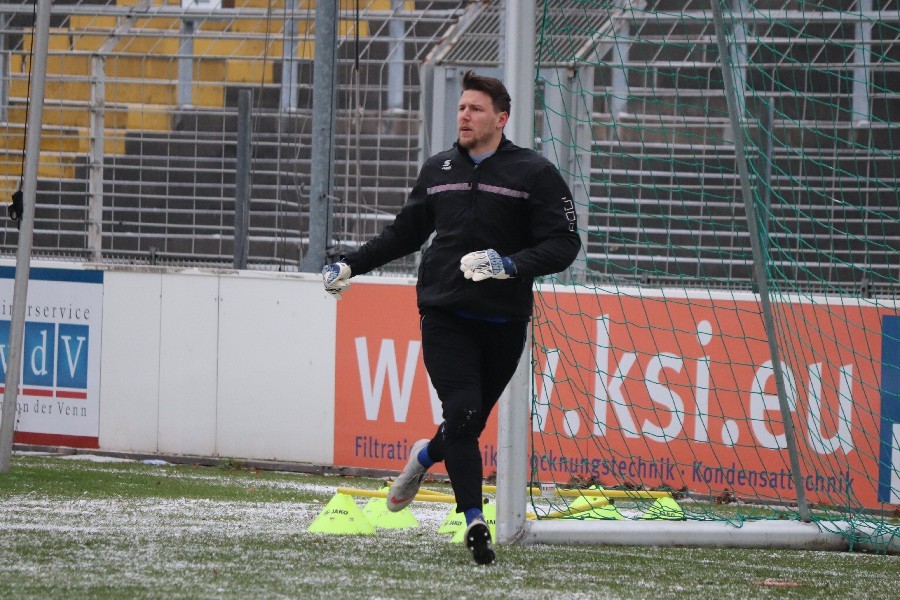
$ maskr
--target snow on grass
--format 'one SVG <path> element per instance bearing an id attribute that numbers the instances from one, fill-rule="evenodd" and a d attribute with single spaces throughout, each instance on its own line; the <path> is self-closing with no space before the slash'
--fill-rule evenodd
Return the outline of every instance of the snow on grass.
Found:
<path id="1" fill-rule="evenodd" d="M 498 563 L 488 569 L 474 564 L 463 546 L 436 532 L 451 509 L 449 504 L 413 503 L 411 509 L 421 526 L 404 530 L 379 530 L 375 536 L 348 536 L 308 533 L 307 528 L 339 487 L 378 488 L 383 481 L 289 474 L 265 475 L 233 469 L 135 465 L 28 458 L 35 479 L 20 483 L 17 491 L 0 492 L 0 598 L 397 598 L 450 598 L 454 600 L 489 597 L 542 598 L 751 598 L 762 597 L 797 598 L 850 596 L 887 597 L 896 592 L 900 558 L 845 553 L 632 547 L 616 548 L 569 546 L 499 546 Z M 178 477 L 205 482 L 202 497 L 155 497 L 156 478 Z M 82 496 L 79 486 L 61 496 L 53 492 L 78 469 L 94 473 L 115 473 L 116 477 L 98 477 L 110 486 Z M 272 495 L 267 501 L 238 497 L 227 492 L 250 487 L 271 485 L 306 493 L 300 502 L 292 494 Z M 114 494 L 130 477 L 150 491 L 121 498 Z M 41 467 L 45 461 L 59 480 L 48 480 Z M 361 498 L 356 501 L 361 509 L 368 500 Z"/>
<path id="2" fill-rule="evenodd" d="M 7 535 L 18 530 L 47 531 L 77 535 L 120 530 L 125 526 L 132 536 L 154 536 L 163 528 L 168 534 L 180 531 L 221 535 L 226 537 L 284 535 L 301 534 L 324 508 L 327 500 L 303 503 L 291 502 L 232 502 L 202 499 L 77 499 L 61 501 L 27 495 L 10 497 L 0 504 L 0 532 Z M 436 530 L 442 524 L 450 509 L 450 505 L 417 504 L 413 513 L 422 528 Z M 335 489 L 315 484 L 304 489 L 321 489 L 333 494 Z M 356 503 L 362 510 L 366 501 L 357 499 Z"/>
<path id="3" fill-rule="evenodd" d="M 429 563 L 438 561 L 449 550 L 468 562 L 462 546 L 449 547 L 448 536 L 436 534 L 450 506 L 424 504 L 413 511 L 421 526 L 413 530 L 381 530 L 377 536 L 338 536 L 305 532 L 308 526 L 324 507 L 324 502 L 231 502 L 191 499 L 78 499 L 59 501 L 28 496 L 12 496 L 0 505 L 0 537 L 6 552 L 19 552 L 18 561 L 0 560 L 0 579 L 35 576 L 55 590 L 68 589 L 72 596 L 91 595 L 92 588 L 120 587 L 123 581 L 148 590 L 163 588 L 162 597 L 180 597 L 174 590 L 185 589 L 184 597 L 215 596 L 262 577 L 258 590 L 307 590 L 300 596 L 319 595 L 330 589 L 385 590 L 384 575 L 372 570 L 373 555 L 385 561 L 385 555 L 393 556 L 388 565 L 402 581 L 398 590 L 407 596 L 421 583 L 418 575 L 423 555 Z M 240 594 L 255 596 L 244 587 Z M 442 583 L 432 582 L 435 589 L 443 588 Z M 386 590 L 384 597 L 399 597 Z M 451 592 L 448 585 L 441 596 Z"/>
<path id="4" fill-rule="evenodd" d="M 347 481 L 339 477 L 312 477 L 295 473 L 268 472 L 267 475 L 278 474 L 285 477 L 257 477 L 254 472 L 236 469 L 228 470 L 211 467 L 194 467 L 161 461 L 138 461 L 131 459 L 90 454 L 54 455 L 43 453 L 20 454 L 37 460 L 39 464 L 44 464 L 49 468 L 59 469 L 58 459 L 78 463 L 82 462 L 90 463 L 90 472 L 97 474 L 122 474 L 122 468 L 130 465 L 150 467 L 157 467 L 157 470 L 149 469 L 144 473 L 156 473 L 162 478 L 220 484 L 223 479 L 223 472 L 227 472 L 233 481 L 252 481 L 253 487 L 320 495 L 334 494 L 339 486 L 347 486 Z M 335 483 L 320 483 L 324 479 L 331 479 Z M 368 488 L 374 487 L 368 482 Z M 39 459 L 47 459 L 45 463 Z M 33 459 L 30 464 L 36 464 Z"/>

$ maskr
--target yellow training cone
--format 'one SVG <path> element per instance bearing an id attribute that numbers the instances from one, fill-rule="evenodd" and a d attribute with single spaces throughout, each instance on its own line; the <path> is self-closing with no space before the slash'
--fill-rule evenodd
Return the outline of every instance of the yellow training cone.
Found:
<path id="1" fill-rule="evenodd" d="M 338 492 L 326 505 L 324 509 L 310 525 L 307 531 L 317 533 L 324 533 L 350 535 L 372 535 L 376 533 L 375 527 L 369 522 L 352 497 Z"/>
<path id="2" fill-rule="evenodd" d="M 569 518 L 576 519 L 588 519 L 611 520 L 624 520 L 625 518 L 613 504 L 608 504 L 600 506 L 595 506 L 569 516 Z"/>
<path id="3" fill-rule="evenodd" d="M 438 534 L 455 534 L 460 529 L 465 529 L 466 525 L 464 515 L 456 512 L 457 505 L 453 504 L 452 508 L 441 525 L 438 530 Z"/>
<path id="4" fill-rule="evenodd" d="M 483 504 L 483 512 L 485 520 L 488 525 L 491 535 L 492 540 L 496 540 L 496 504 Z M 450 541 L 453 543 L 460 543 L 464 542 L 465 536 L 465 532 L 467 527 L 463 517 L 463 526 L 456 531 Z M 463 516 L 461 512 L 459 516 Z"/>
<path id="5" fill-rule="evenodd" d="M 641 518 L 644 519 L 669 520 L 687 520 L 683 510 L 673 498 L 669 497 L 663 497 L 654 501 Z"/>
<path id="6" fill-rule="evenodd" d="M 580 519 L 622 520 L 626 519 L 609 500 L 608 498 L 592 496 L 593 497 L 583 496 L 574 501 L 569 507 L 569 512 L 568 517 Z M 601 486 L 593 485 L 588 488 L 589 491 L 602 491 L 605 489 Z"/>
<path id="7" fill-rule="evenodd" d="M 385 505 L 384 510 L 370 517 L 367 517 L 372 525 L 379 529 L 405 529 L 419 527 L 419 522 L 411 512 L 408 507 L 396 512 L 388 511 Z"/>
<path id="8" fill-rule="evenodd" d="M 568 507 L 568 513 L 571 515 L 581 512 L 605 506 L 609 504 L 609 499 L 604 497 L 586 496 L 580 496 L 573 501 Z M 595 491 L 602 490 L 602 487 L 592 486 L 587 491 Z"/>
<path id="9" fill-rule="evenodd" d="M 492 537 L 492 539 L 496 540 L 496 535 L 495 531 L 496 527 L 496 504 L 491 504 L 485 503 L 483 506 L 483 512 L 485 520 L 489 527 Z"/>
<path id="10" fill-rule="evenodd" d="M 386 497 L 376 497 L 372 496 L 362 509 L 364 514 L 371 521 L 379 514 L 387 510 L 386 505 Z M 385 492 L 386 495 L 390 488 L 389 486 L 385 486 L 379 489 L 379 492 Z"/>
<path id="11" fill-rule="evenodd" d="M 378 497 L 373 497 L 366 504 L 363 509 L 363 513 L 372 525 L 381 529 L 400 529 L 413 528 L 419 526 L 419 523 L 407 507 L 397 512 L 392 512 L 387 509 L 386 498 Z M 389 492 L 389 486 L 385 486 L 378 491 Z"/>

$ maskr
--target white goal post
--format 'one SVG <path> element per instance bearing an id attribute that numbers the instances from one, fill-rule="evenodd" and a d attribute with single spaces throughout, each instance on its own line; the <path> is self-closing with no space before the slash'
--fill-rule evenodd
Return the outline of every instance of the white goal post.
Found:
<path id="1" fill-rule="evenodd" d="M 583 518 L 561 519 L 529 514 L 529 495 L 534 484 L 531 431 L 535 392 L 534 344 L 530 330 L 526 350 L 506 394 L 499 400 L 496 533 L 498 543 L 627 545 L 632 546 L 672 546 L 835 550 L 858 549 L 900 554 L 900 530 L 893 522 L 881 527 L 878 520 L 850 520 L 845 512 L 834 520 L 814 520 L 809 517 L 795 451 L 790 452 L 794 464 L 791 469 L 798 479 L 790 483 L 796 491 L 799 519 L 785 518 L 721 520 L 670 520 L 649 518 L 612 520 Z M 526 101 L 535 97 L 535 29 L 535 0 L 523 2 L 508 0 L 504 3 L 504 47 L 515 51 L 501 52 L 507 86 L 513 98 L 508 135 L 517 145 L 526 146 L 534 139 L 534 108 Z M 762 292 L 755 297 L 755 302 L 769 302 L 764 287 L 765 273 L 758 270 L 755 278 Z M 726 87 L 727 93 L 731 75 L 726 53 L 719 48 Z M 777 383 L 782 362 L 770 346 L 771 365 Z M 767 330 L 757 337 L 774 345 L 778 337 L 767 322 Z M 792 412 L 781 389 L 778 396 L 783 414 Z M 743 192 L 749 194 L 748 175 L 741 170 Z M 720 22 L 717 26 L 719 43 L 723 43 L 724 28 Z M 792 427 L 792 419 L 788 417 L 783 420 L 785 429 Z M 546 485 L 547 496 L 556 493 L 555 487 Z M 751 227 L 751 244 L 759 237 Z M 737 160 L 738 168 L 745 168 L 746 161 Z M 778 502 L 792 502 L 788 494 Z M 736 108 L 729 105 L 729 114 L 735 115 Z M 713 13 L 721 9 L 715 2 Z M 661 352 L 655 346 L 651 353 Z"/>
<path id="2" fill-rule="evenodd" d="M 529 331 L 527 348 L 506 393 L 499 400 L 496 530 L 498 543 L 607 545 L 616 546 L 668 546 L 826 550 L 846 550 L 853 549 L 900 554 L 900 537 L 890 530 L 882 531 L 867 523 L 831 520 L 827 525 L 794 521 L 752 521 L 736 526 L 724 521 L 608 520 L 580 520 L 528 519 L 529 460 L 529 435 L 531 424 L 533 379 L 531 348 L 531 335 Z"/>

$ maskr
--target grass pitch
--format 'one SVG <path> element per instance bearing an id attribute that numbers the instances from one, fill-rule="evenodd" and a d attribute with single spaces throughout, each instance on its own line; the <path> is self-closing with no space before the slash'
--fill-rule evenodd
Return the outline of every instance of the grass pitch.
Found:
<path id="1" fill-rule="evenodd" d="M 0 598 L 454 598 L 757 598 L 894 597 L 900 582 L 900 557 L 830 552 L 555 546 L 498 547 L 498 563 L 487 568 L 473 564 L 464 547 L 436 531 L 448 513 L 449 505 L 414 503 L 411 508 L 421 526 L 405 530 L 381 530 L 374 536 L 343 536 L 309 533 L 305 530 L 340 486 L 377 489 L 382 481 L 223 468 L 146 464 L 130 461 L 112 461 L 78 455 L 68 458 L 16 455 L 10 473 L 0 474 Z"/>

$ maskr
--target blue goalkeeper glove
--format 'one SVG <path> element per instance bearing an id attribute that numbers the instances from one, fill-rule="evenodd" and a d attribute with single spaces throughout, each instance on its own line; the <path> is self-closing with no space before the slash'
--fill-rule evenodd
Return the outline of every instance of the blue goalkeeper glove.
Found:
<path id="1" fill-rule="evenodd" d="M 322 272 L 324 287 L 327 292 L 339 300 L 342 298 L 342 292 L 350 286 L 351 268 L 346 264 L 342 262 L 338 262 L 324 266 Z"/>
<path id="2" fill-rule="evenodd" d="M 460 269 L 466 278 L 476 282 L 491 278 L 498 279 L 505 279 L 516 276 L 517 272 L 513 261 L 508 257 L 501 257 L 493 248 L 469 253 L 462 257 L 460 263 Z"/>

